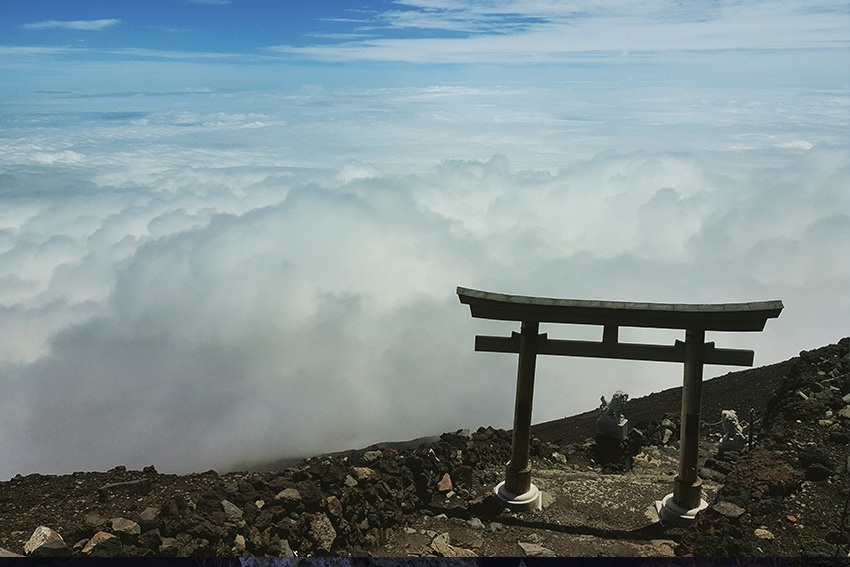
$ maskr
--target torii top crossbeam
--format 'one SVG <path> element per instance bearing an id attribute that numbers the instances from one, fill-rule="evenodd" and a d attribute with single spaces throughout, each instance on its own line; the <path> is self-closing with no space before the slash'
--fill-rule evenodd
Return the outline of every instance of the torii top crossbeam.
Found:
<path id="1" fill-rule="evenodd" d="M 458 287 L 457 292 L 462 304 L 469 304 L 472 317 L 497 320 L 584 324 L 611 326 L 644 327 L 675 329 L 699 329 L 709 331 L 762 331 L 767 319 L 778 317 L 784 306 L 780 300 L 742 303 L 706 304 L 678 304 L 562 299 L 544 298 L 496 293 Z"/>

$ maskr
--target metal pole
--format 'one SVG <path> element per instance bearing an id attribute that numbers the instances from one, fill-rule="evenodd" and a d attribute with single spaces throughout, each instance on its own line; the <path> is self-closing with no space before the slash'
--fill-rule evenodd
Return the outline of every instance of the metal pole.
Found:
<path id="1" fill-rule="evenodd" d="M 697 473 L 699 443 L 700 411 L 704 354 L 705 330 L 686 330 L 684 378 L 682 396 L 680 438 L 680 453 L 678 474 L 674 481 L 673 503 L 688 511 L 701 505 L 701 481 Z"/>
<path id="2" fill-rule="evenodd" d="M 531 467 L 529 459 L 531 416 L 539 323 L 535 321 L 523 321 L 521 328 L 517 380 L 511 461 L 506 465 L 506 474 L 505 489 L 510 493 L 516 495 L 523 495 L 531 489 Z"/>

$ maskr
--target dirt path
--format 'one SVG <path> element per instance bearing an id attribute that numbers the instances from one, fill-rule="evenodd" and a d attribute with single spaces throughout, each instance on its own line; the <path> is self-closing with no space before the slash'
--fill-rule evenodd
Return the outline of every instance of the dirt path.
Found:
<path id="1" fill-rule="evenodd" d="M 407 526 L 389 532 L 381 543 L 366 549 L 372 555 L 449 556 L 602 556 L 673 557 L 675 546 L 681 536 L 681 529 L 660 526 L 654 503 L 672 490 L 672 482 L 679 454 L 672 446 L 654 451 L 652 457 L 644 454 L 637 460 L 632 471 L 622 474 L 605 474 L 593 469 L 576 470 L 571 466 L 535 469 L 533 482 L 543 492 L 543 511 L 517 513 L 503 512 L 497 516 L 479 514 L 456 505 L 451 498 L 437 503 Z M 719 485 L 707 480 L 704 486 L 705 498 L 709 501 L 714 498 Z M 706 446 L 705 452 L 715 450 L 714 446 Z"/>

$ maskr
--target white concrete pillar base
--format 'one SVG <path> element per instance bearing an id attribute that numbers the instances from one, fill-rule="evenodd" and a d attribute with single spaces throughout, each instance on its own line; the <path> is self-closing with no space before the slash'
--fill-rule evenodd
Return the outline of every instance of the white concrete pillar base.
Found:
<path id="1" fill-rule="evenodd" d="M 708 504 L 704 499 L 700 499 L 700 506 L 689 510 L 680 506 L 673 501 L 673 492 L 663 497 L 663 500 L 655 502 L 659 517 L 662 522 L 678 527 L 683 527 L 687 526 L 693 522 L 698 512 L 707 508 Z"/>
<path id="2" fill-rule="evenodd" d="M 501 481 L 495 488 L 494 491 L 497 497 L 512 511 L 536 511 L 542 509 L 542 492 L 532 483 L 529 490 L 525 494 L 517 495 L 508 492 L 505 486 L 505 481 Z"/>

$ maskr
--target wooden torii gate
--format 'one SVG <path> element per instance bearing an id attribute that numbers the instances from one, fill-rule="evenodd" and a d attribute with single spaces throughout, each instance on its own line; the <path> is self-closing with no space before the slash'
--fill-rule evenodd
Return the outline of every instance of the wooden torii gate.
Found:
<path id="1" fill-rule="evenodd" d="M 705 343 L 705 331 L 762 331 L 768 318 L 777 318 L 784 307 L 781 301 L 720 304 L 672 304 L 560 299 L 501 294 L 457 287 L 460 303 L 469 305 L 473 318 L 521 322 L 521 331 L 508 337 L 475 336 L 475 351 L 519 354 L 511 460 L 506 466 L 505 480 L 496 487 L 496 494 L 512 509 L 540 509 L 541 493 L 531 482 L 529 451 L 532 402 L 537 355 L 572 356 L 684 363 L 684 374 L 681 411 L 679 466 L 672 493 L 663 498 L 659 511 L 661 519 L 671 524 L 685 525 L 707 504 L 701 497 L 701 483 L 697 470 L 703 364 L 753 366 L 754 351 L 716 348 L 713 342 Z M 618 342 L 619 327 L 676 329 L 685 331 L 685 342 L 676 340 L 673 346 Z M 549 339 L 546 334 L 539 334 L 539 323 L 559 323 L 603 326 L 602 342 L 592 341 Z"/>

